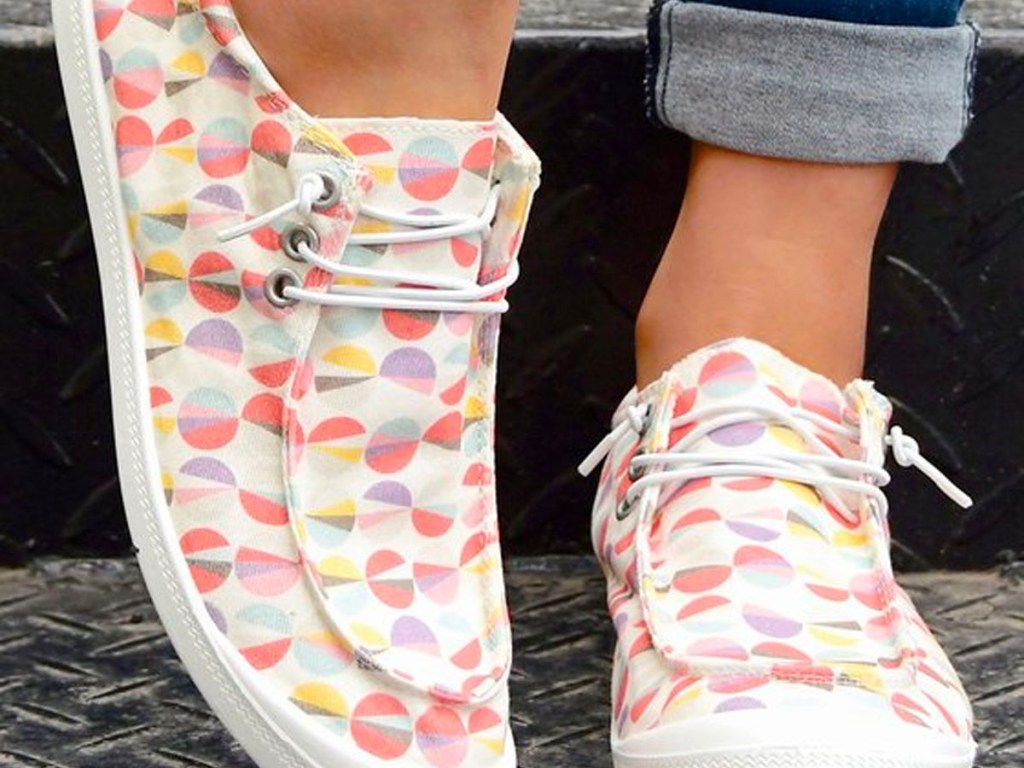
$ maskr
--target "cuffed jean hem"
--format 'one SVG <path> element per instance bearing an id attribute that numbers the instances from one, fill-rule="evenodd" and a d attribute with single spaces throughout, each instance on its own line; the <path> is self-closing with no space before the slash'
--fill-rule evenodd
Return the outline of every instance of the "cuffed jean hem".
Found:
<path id="1" fill-rule="evenodd" d="M 978 29 L 968 22 L 945 28 L 864 25 L 747 11 L 680 0 L 666 0 L 652 8 L 648 92 L 650 109 L 661 122 L 703 142 L 762 156 L 837 163 L 942 162 L 961 139 L 969 121 L 975 57 L 979 41 Z"/>

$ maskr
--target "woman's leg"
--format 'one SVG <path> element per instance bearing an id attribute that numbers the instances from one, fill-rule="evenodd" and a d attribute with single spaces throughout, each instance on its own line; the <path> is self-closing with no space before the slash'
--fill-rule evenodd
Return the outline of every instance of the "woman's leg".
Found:
<path id="1" fill-rule="evenodd" d="M 893 164 L 855 166 L 797 162 L 746 155 L 705 144 L 695 145 L 686 197 L 674 232 L 646 298 L 637 324 L 637 359 L 639 384 L 645 387 L 684 354 L 724 338 L 746 336 L 769 343 L 797 361 L 843 384 L 860 375 L 864 355 L 870 263 L 874 240 L 897 169 Z"/>
<path id="2" fill-rule="evenodd" d="M 918 444 L 889 423 L 893 405 L 858 376 L 862 365 L 871 250 L 899 160 L 941 162 L 965 129 L 975 33 L 967 24 L 930 27 L 909 12 L 903 28 L 887 15 L 900 7 L 957 10 L 948 0 L 711 0 L 666 0 L 652 14 L 651 104 L 663 121 L 696 139 L 686 201 L 638 323 L 638 372 L 643 391 L 631 393 L 613 416 L 615 427 L 583 465 L 585 471 L 607 456 L 594 508 L 593 541 L 609 583 L 609 605 L 618 639 L 613 676 L 612 744 L 617 764 L 640 768 L 691 765 L 881 766 L 893 760 L 906 766 L 968 768 L 974 763 L 970 705 L 952 667 L 905 594 L 896 589 L 888 556 L 887 504 L 879 488 L 890 480 L 881 465 L 888 450 L 902 467 L 918 466 L 960 505 L 971 501 L 918 455 Z M 869 14 L 881 8 L 887 18 L 834 19 L 814 12 Z"/>
<path id="3" fill-rule="evenodd" d="M 495 114 L 514 28 L 518 0 L 434 0 L 428 3 L 368 2 L 364 0 L 233 0 L 240 23 L 285 90 L 309 111 L 324 116 L 365 117 L 413 116 L 426 118 L 489 119 Z"/>
<path id="4" fill-rule="evenodd" d="M 371 765 L 506 767 L 515 764 L 506 674 L 511 645 L 493 514 L 493 386 L 501 297 L 458 290 L 483 275 L 492 283 L 512 270 L 539 174 L 538 162 L 512 128 L 493 116 L 511 36 L 515 0 L 402 2 L 363 0 L 229 0 L 129 3 L 54 1 L 54 18 L 63 72 L 93 214 L 105 294 L 120 306 L 110 346 L 119 411 L 128 419 L 117 435 L 133 490 L 126 498 L 133 529 L 146 532 L 144 561 L 162 576 L 153 592 L 179 649 L 207 698 L 260 766 L 313 767 Z M 425 584 L 414 565 L 423 560 L 443 578 Z M 498 195 L 502 197 L 492 222 L 478 220 Z M 333 117 L 319 119 L 292 107 L 292 101 Z M 377 573 L 392 586 L 370 589 Z M 167 152 L 153 152 L 155 130 Z"/>
<path id="5" fill-rule="evenodd" d="M 863 361 L 871 251 L 899 160 L 940 162 L 961 136 L 966 122 L 974 32 L 956 21 L 960 0 L 892 0 L 882 3 L 840 3 L 829 0 L 709 0 L 705 2 L 661 0 L 652 16 L 652 53 L 649 102 L 659 120 L 697 138 L 686 198 L 674 233 L 642 309 L 637 328 L 637 366 L 640 385 L 648 384 L 683 354 L 725 337 L 750 336 L 764 341 L 843 385 L 860 374 Z"/>

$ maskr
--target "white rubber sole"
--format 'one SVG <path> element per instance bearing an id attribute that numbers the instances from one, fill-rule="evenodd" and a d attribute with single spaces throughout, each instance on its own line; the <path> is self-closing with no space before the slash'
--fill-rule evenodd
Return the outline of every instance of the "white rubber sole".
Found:
<path id="1" fill-rule="evenodd" d="M 864 714 L 821 709 L 792 709 L 787 711 L 773 710 L 754 710 L 707 716 L 658 729 L 612 745 L 615 768 L 973 768 L 976 749 L 974 744 L 908 724 L 883 722 Z"/>
<path id="2" fill-rule="evenodd" d="M 119 476 L 131 536 L 151 599 L 176 651 L 207 703 L 260 768 L 381 768 L 394 765 L 330 742 L 328 732 L 267 688 L 239 654 L 224 641 L 195 590 L 166 507 L 149 410 L 143 325 L 119 180 L 117 156 L 93 23 L 93 0 L 52 0 L 55 35 L 62 80 L 92 225 L 100 273 L 108 351 Z M 512 751 L 501 768 L 515 768 L 515 757 Z"/>

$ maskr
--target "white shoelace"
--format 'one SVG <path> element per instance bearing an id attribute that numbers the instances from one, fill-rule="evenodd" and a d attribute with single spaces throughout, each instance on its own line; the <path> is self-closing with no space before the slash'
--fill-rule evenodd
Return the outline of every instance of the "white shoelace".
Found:
<path id="1" fill-rule="evenodd" d="M 368 281 L 384 285 L 333 284 L 326 293 L 303 289 L 301 277 L 293 270 L 282 266 L 267 277 L 266 296 L 272 304 L 282 308 L 306 301 L 324 306 L 483 314 L 502 314 L 509 310 L 507 300 L 495 298 L 513 285 L 519 277 L 519 266 L 514 261 L 504 276 L 486 285 L 414 273 L 353 266 L 327 260 L 319 254 L 319 237 L 312 225 L 301 223 L 289 227 L 282 235 L 284 251 L 292 260 L 305 262 L 338 277 Z M 361 215 L 389 224 L 413 228 L 406 231 L 352 234 L 347 244 L 364 247 L 437 241 L 480 234 L 487 237 L 498 209 L 500 184 L 490 190 L 484 210 L 477 216 L 396 213 L 365 204 L 360 210 Z M 301 176 L 293 199 L 244 223 L 217 233 L 221 243 L 235 240 L 294 214 L 307 219 L 314 210 L 323 211 L 331 208 L 341 201 L 341 182 L 329 171 L 316 171 Z"/>
<path id="2" fill-rule="evenodd" d="M 662 452 L 636 455 L 630 462 L 629 475 L 634 481 L 617 513 L 621 520 L 628 517 L 635 503 L 645 492 L 654 489 L 659 496 L 667 486 L 677 487 L 693 479 L 715 477 L 765 477 L 794 482 L 816 488 L 824 499 L 854 525 L 859 515 L 839 496 L 840 492 L 863 494 L 873 501 L 882 517 L 888 513 L 888 502 L 882 490 L 892 478 L 884 468 L 867 462 L 839 457 L 811 428 L 812 424 L 838 438 L 859 442 L 861 435 L 860 428 L 840 424 L 806 409 L 724 405 L 698 408 L 670 422 L 671 430 L 697 423 L 695 428 Z M 813 453 L 751 451 L 746 454 L 740 451 L 720 452 L 693 449 L 695 444 L 716 430 L 751 422 L 788 427 L 804 441 Z M 918 442 L 894 425 L 883 439 L 899 466 L 917 468 L 960 506 L 966 508 L 972 505 L 972 499 L 921 454 Z M 646 430 L 651 406 L 630 405 L 611 432 L 579 466 L 580 473 L 587 477 L 604 460 L 618 442 L 631 432 L 641 437 Z"/>

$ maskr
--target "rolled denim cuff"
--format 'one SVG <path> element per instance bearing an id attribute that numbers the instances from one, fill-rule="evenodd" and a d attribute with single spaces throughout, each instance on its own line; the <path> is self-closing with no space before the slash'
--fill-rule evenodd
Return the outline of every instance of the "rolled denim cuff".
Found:
<path id="1" fill-rule="evenodd" d="M 969 22 L 946 28 L 866 25 L 771 14 L 677 0 L 656 3 L 651 16 L 648 98 L 651 111 L 661 122 L 703 142 L 764 156 L 834 163 L 942 162 L 961 139 L 969 122 L 975 57 L 979 39 L 977 28 Z"/>

